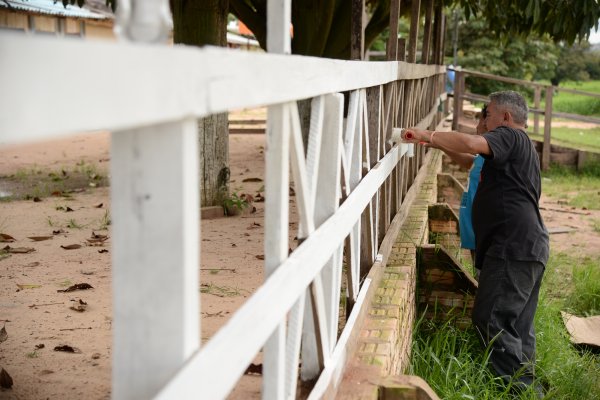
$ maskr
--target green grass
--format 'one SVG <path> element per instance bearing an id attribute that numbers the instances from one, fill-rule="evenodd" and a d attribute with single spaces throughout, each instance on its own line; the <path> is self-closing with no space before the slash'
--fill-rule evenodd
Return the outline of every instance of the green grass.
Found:
<path id="1" fill-rule="evenodd" d="M 547 266 L 536 316 L 537 354 L 536 374 L 538 379 L 547 389 L 546 398 L 572 400 L 600 398 L 600 356 L 578 349 L 572 345 L 561 318 L 560 311 L 565 310 L 578 315 L 597 313 L 600 306 L 600 258 L 578 258 L 560 253 L 552 256 Z M 488 352 L 481 348 L 474 329 L 460 330 L 448 322 L 442 325 L 421 319 L 417 324 L 413 341 L 412 362 L 409 373 L 422 376 L 442 399 L 534 399 L 536 394 L 528 391 L 515 398 L 510 392 L 510 388 L 483 366 L 487 364 Z"/>
<path id="2" fill-rule="evenodd" d="M 555 165 L 552 165 L 548 171 L 542 173 L 543 178 L 542 185 L 542 192 L 546 195 L 555 200 L 560 200 L 564 201 L 571 206 L 596 210 L 600 209 L 600 164 L 592 164 L 587 166 L 579 172 L 574 172 L 567 168 Z"/>
<path id="3" fill-rule="evenodd" d="M 555 111 L 571 113 L 583 115 L 596 116 L 600 116 L 600 99 L 583 95 L 561 92 L 553 97 L 553 108 Z M 560 87 L 568 88 L 588 92 L 600 94 L 600 81 L 588 81 L 584 82 L 569 82 L 561 83 Z"/>

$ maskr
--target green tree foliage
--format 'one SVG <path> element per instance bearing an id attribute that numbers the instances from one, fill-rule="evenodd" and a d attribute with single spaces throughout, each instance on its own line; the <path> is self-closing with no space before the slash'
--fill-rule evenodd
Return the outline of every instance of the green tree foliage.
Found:
<path id="1" fill-rule="evenodd" d="M 511 40 L 503 41 L 497 39 L 497 32 L 489 30 L 487 22 L 481 17 L 476 17 L 460 24 L 459 28 L 458 59 L 458 64 L 464 68 L 492 74 L 528 80 L 551 79 L 554 75 L 558 60 L 559 51 L 553 42 L 546 36 L 542 37 L 533 34 L 528 38 L 516 37 Z M 510 88 L 510 85 L 499 82 L 472 78 L 467 81 L 470 90 L 476 93 L 486 94 L 495 91 Z M 447 40 L 445 52 L 447 56 L 452 54 L 452 42 Z M 448 26 L 449 31 L 452 26 Z"/>

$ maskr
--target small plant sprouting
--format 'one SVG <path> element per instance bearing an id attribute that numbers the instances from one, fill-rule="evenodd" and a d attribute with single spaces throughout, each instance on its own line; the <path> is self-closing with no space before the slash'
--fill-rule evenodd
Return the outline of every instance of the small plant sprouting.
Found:
<path id="1" fill-rule="evenodd" d="M 105 210 L 105 212 L 103 216 L 101 217 L 100 222 L 99 230 L 108 230 L 108 227 L 112 224 L 111 217 L 109 210 Z"/>
<path id="2" fill-rule="evenodd" d="M 223 207 L 226 215 L 229 216 L 237 215 L 240 213 L 250 205 L 245 195 L 243 194 L 240 196 L 235 192 L 223 200 Z"/>
<path id="3" fill-rule="evenodd" d="M 70 219 L 67 224 L 67 228 L 77 229 L 81 229 L 85 227 L 85 226 L 80 224 L 74 219 Z"/>
<path id="4" fill-rule="evenodd" d="M 47 218 L 47 222 L 50 227 L 54 227 L 57 226 L 57 222 L 52 219 L 52 217 L 48 216 Z"/>
<path id="5" fill-rule="evenodd" d="M 33 352 L 28 353 L 25 355 L 29 358 L 38 358 L 38 354 L 37 351 L 33 351 Z"/>

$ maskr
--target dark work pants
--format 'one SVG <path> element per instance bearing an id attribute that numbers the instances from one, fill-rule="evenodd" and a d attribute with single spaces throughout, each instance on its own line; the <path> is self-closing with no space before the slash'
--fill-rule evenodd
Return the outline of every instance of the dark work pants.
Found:
<path id="1" fill-rule="evenodd" d="M 525 385 L 531 385 L 534 377 L 535 350 L 536 346 L 534 324 L 534 317 L 538 301 L 538 296 L 544 270 L 544 266 L 541 262 L 529 261 L 512 261 L 486 256 L 484 260 L 479 280 L 479 286 L 474 305 L 472 319 L 475 326 L 485 347 L 491 343 L 490 364 L 497 374 L 508 382 L 513 378 Z"/>

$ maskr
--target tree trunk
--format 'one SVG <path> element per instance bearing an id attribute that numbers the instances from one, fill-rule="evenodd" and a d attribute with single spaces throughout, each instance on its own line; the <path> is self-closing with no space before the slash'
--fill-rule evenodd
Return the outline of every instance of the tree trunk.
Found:
<path id="1" fill-rule="evenodd" d="M 222 205 L 223 199 L 227 197 L 229 193 L 228 128 L 228 113 L 222 113 L 198 120 L 200 163 L 201 206 L 207 206 Z M 226 31 L 228 11 L 228 0 L 175 0 L 171 1 L 174 25 L 174 43 L 199 46 L 208 45 L 226 46 Z"/>

